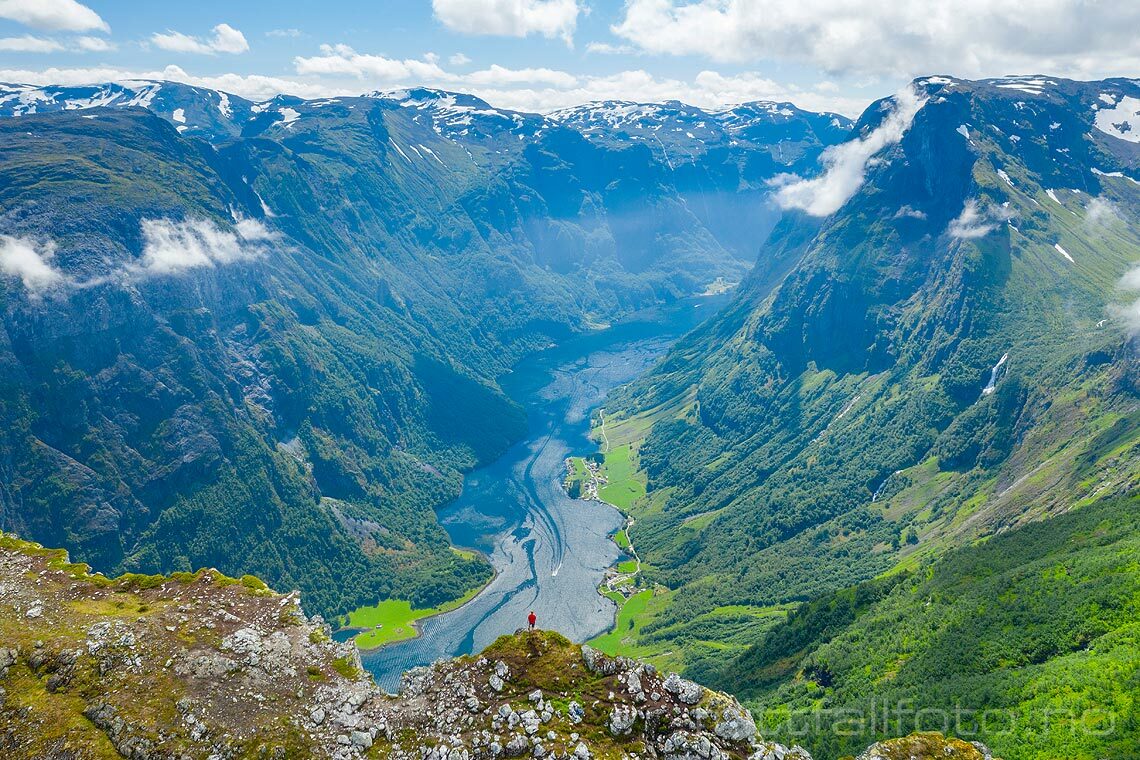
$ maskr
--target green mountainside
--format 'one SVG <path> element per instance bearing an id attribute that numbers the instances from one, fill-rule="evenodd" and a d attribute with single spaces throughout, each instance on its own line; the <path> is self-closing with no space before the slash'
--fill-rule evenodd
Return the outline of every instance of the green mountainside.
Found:
<path id="1" fill-rule="evenodd" d="M 1134 735 L 1136 694 L 1134 513 L 1140 476 L 1140 356 L 1125 311 L 1137 296 L 1119 285 L 1140 260 L 1140 153 L 1127 117 L 1114 121 L 1115 104 L 1134 102 L 1140 88 L 1130 80 L 1083 83 L 1034 77 L 972 82 L 934 76 L 914 83 L 919 107 L 911 123 L 861 162 L 864 180 L 837 209 L 820 217 L 793 210 L 783 217 L 733 303 L 680 342 L 657 368 L 607 401 L 604 417 L 607 443 L 630 446 L 647 494 L 628 505 L 643 591 L 631 597 L 609 650 L 649 657 L 753 700 L 786 738 L 797 735 L 827 756 L 849 752 L 893 728 L 794 731 L 815 710 L 867 710 L 873 700 L 1014 710 L 1016 726 L 997 749 L 1013 757 L 1121 757 Z M 1031 719 L 1042 706 L 1109 711 L 1121 721 L 1112 735 L 1036 729 Z M 869 107 L 854 131 L 870 143 L 890 128 L 897 100 Z"/>
<path id="2" fill-rule="evenodd" d="M 952 550 L 935 563 L 819 597 L 801 607 L 723 669 L 702 674 L 704 682 L 745 698 L 772 739 L 798 741 L 818 756 L 831 757 L 851 753 L 875 739 L 916 730 L 942 730 L 983 741 L 1006 758 L 1135 757 L 1140 736 L 1140 498 L 1107 500 L 1002 534 L 976 546 Z M 874 725 L 866 718 L 889 705 L 890 721 Z"/>
<path id="3" fill-rule="evenodd" d="M 425 608 L 459 597 L 491 574 L 485 559 L 452 552 L 432 511 L 458 495 L 463 471 L 494 458 L 525 431 L 523 413 L 497 389 L 495 378 L 527 353 L 641 307 L 742 279 L 774 214 L 734 225 L 728 237 L 715 197 L 688 211 L 696 185 L 721 195 L 766 196 L 768 178 L 791 165 L 771 160 L 774 141 L 790 142 L 789 161 L 810 162 L 849 125 L 837 116 L 816 128 L 801 116 L 740 115 L 721 132 L 742 132 L 763 118 L 780 121 L 764 139 L 742 139 L 671 164 L 632 136 L 597 141 L 551 118 L 499 110 L 473 97 L 425 90 L 316 101 L 284 97 L 257 104 L 213 91 L 160 81 L 73 88 L 4 86 L 0 104 L 0 252 L 3 317 L 0 346 L 0 527 L 70 550 L 103 571 L 181 572 L 208 565 L 233 574 L 256 572 L 278 587 L 302 589 L 313 608 L 331 616 L 393 596 Z"/>

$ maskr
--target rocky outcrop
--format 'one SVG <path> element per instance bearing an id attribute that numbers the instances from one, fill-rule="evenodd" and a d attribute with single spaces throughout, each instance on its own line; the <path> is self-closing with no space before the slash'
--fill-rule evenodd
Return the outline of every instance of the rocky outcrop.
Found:
<path id="1" fill-rule="evenodd" d="M 18 759 L 106 757 L 109 751 L 135 760 L 257 757 L 388 758 L 395 760 L 495 760 L 521 757 L 562 760 L 811 760 L 806 751 L 760 740 L 753 718 L 734 698 L 628 658 L 608 656 L 549 631 L 523 631 L 501 637 L 482 653 L 408 671 L 398 697 L 381 692 L 363 670 L 355 647 L 330 640 L 328 626 L 318 617 L 305 617 L 296 594 L 276 595 L 254 579 L 238 581 L 209 570 L 172 577 L 132 576 L 111 580 L 68 562 L 66 555 L 0 535 L 0 726 L 0 757 Z M 860 760 L 939 757 L 992 760 L 988 752 L 964 743 L 926 736 L 873 746 Z"/>
<path id="2" fill-rule="evenodd" d="M 859 755 L 857 760 L 994 760 L 993 754 L 985 745 L 978 742 L 968 742 L 958 739 L 948 738 L 937 732 L 916 733 L 906 737 L 876 743 Z"/>

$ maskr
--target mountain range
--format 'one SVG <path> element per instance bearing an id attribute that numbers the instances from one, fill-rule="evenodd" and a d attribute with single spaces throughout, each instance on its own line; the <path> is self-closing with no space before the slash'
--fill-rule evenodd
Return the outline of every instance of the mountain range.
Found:
<path id="1" fill-rule="evenodd" d="M 331 615 L 393 595 L 427 606 L 459 596 L 491 572 L 484 559 L 453 554 L 432 510 L 457 496 L 462 473 L 493 458 L 522 433 L 523 414 L 496 386 L 496 378 L 526 353 L 649 305 L 741 280 L 778 213 L 741 214 L 742 203 L 763 207 L 773 175 L 804 167 L 847 134 L 848 120 L 762 103 L 711 114 L 679 105 L 604 104 L 548 116 L 498 110 L 471 96 L 423 89 L 312 101 L 283 96 L 261 103 L 170 82 L 130 82 L 86 87 L 5 86 L 0 91 L 1 194 L 4 327 L 0 337 L 2 528 L 70 550 L 99 569 L 170 572 L 208 566 L 235 573 L 254 571 L 277 587 L 302 588 L 314 609 Z M 589 126 L 607 113 L 618 119 L 604 134 Z"/>
<path id="2" fill-rule="evenodd" d="M 524 413 L 497 382 L 523 356 L 651 305 L 735 284 L 731 303 L 678 342 L 654 370 L 616 392 L 599 413 L 600 464 L 630 521 L 617 539 L 635 559 L 615 630 L 595 646 L 663 665 L 746 700 L 767 738 L 802 744 L 817 757 L 842 757 L 886 736 L 909 734 L 961 707 L 1013 716 L 998 730 L 975 716 L 956 726 L 1008 758 L 1135 756 L 1138 682 L 1135 517 L 1140 502 L 1140 81 L 1079 82 L 1039 75 L 974 81 L 931 75 L 872 105 L 855 121 L 769 102 L 710 111 L 679 104 L 596 103 L 543 115 L 500 110 L 472 96 L 422 89 L 311 101 L 282 96 L 261 103 L 165 81 L 0 90 L 0 292 L 0 529 L 58 547 L 103 571 L 256 573 L 276 588 L 302 590 L 311 609 L 329 617 L 389 597 L 424 608 L 458 598 L 491 574 L 485 559 L 451 550 L 433 511 L 458 495 L 464 473 L 499 456 L 525 429 Z M 820 715 L 874 715 L 880 699 L 914 707 L 914 725 L 814 721 Z"/>

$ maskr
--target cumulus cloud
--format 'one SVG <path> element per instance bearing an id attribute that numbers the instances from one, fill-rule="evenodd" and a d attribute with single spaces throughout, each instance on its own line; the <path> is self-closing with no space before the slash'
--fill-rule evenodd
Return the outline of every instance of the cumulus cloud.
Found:
<path id="1" fill-rule="evenodd" d="M 285 28 L 283 29 L 273 29 L 266 32 L 266 36 L 277 38 L 299 38 L 302 34 L 301 30 L 294 28 Z"/>
<path id="2" fill-rule="evenodd" d="M 213 37 L 206 39 L 187 35 L 180 32 L 154 33 L 150 40 L 155 46 L 165 50 L 175 52 L 213 55 L 217 53 L 239 54 L 249 51 L 248 43 L 243 33 L 227 24 L 223 23 L 213 27 Z"/>
<path id="3" fill-rule="evenodd" d="M 0 38 L 0 51 L 15 52 L 47 53 L 60 51 L 65 49 L 57 40 L 26 35 L 19 37 Z"/>
<path id="4" fill-rule="evenodd" d="M 495 64 L 488 68 L 462 76 L 463 82 L 478 86 L 483 85 L 498 86 L 522 84 L 543 84 L 559 88 L 565 88 L 572 87 L 577 84 L 578 79 L 569 73 L 545 68 L 533 68 L 511 69 Z"/>
<path id="5" fill-rule="evenodd" d="M 454 66 L 464 66 L 471 63 L 471 59 L 466 55 L 462 53 L 455 53 L 449 57 L 449 63 Z"/>
<path id="6" fill-rule="evenodd" d="M 100 38 L 89 36 L 82 36 L 75 39 L 75 44 L 82 50 L 88 52 L 108 52 L 116 49 L 116 45 L 110 41 Z"/>
<path id="7" fill-rule="evenodd" d="M 0 0 L 0 18 L 6 18 L 34 28 L 56 31 L 78 32 L 91 31 L 100 31 L 109 32 L 110 28 L 95 11 L 75 0 Z"/>
<path id="8" fill-rule="evenodd" d="M 0 271 L 5 275 L 19 278 L 28 291 L 37 294 L 64 281 L 64 275 L 51 264 L 56 248 L 53 242 L 38 242 L 30 238 L 0 235 Z"/>
<path id="9" fill-rule="evenodd" d="M 238 221 L 233 232 L 222 230 L 208 219 L 190 219 L 182 221 L 163 219 L 149 219 L 142 222 L 143 248 L 141 271 L 150 274 L 174 274 L 190 269 L 228 264 L 258 257 L 267 253 L 266 243 L 277 237 L 257 220 L 247 219 Z"/>
<path id="10" fill-rule="evenodd" d="M 549 38 L 560 38 L 571 44 L 578 18 L 585 10 L 578 0 L 432 0 L 433 13 L 444 25 L 453 30 L 468 34 L 524 37 L 533 34 L 539 34 Z"/>
<path id="11" fill-rule="evenodd" d="M 773 200 L 782 208 L 802 210 L 813 216 L 827 216 L 839 210 L 858 190 L 864 184 L 866 168 L 872 157 L 885 148 L 899 142 L 926 101 L 909 88 L 895 96 L 892 110 L 878 127 L 865 136 L 828 148 L 820 158 L 825 168 L 821 175 L 812 179 L 803 179 L 793 175 L 784 175 L 773 181 L 777 187 Z"/>
<path id="12" fill-rule="evenodd" d="M 947 234 L 958 239 L 975 239 L 983 237 L 993 231 L 997 226 L 993 214 L 981 209 L 975 200 L 971 199 L 966 201 L 963 210 L 959 216 L 950 222 L 947 229 Z"/>
<path id="13" fill-rule="evenodd" d="M 1133 76 L 1140 67 L 1140 4 L 1067 0 L 961 0 L 951 3 L 941 0 L 869 3 L 846 0 L 799 0 L 789 3 L 756 2 L 752 0 L 627 0 L 622 17 L 610 30 L 644 51 L 660 54 L 706 56 L 716 61 L 743 62 L 762 60 L 805 63 L 830 72 L 893 76 L 911 76 L 944 71 L 967 77 L 1000 76 L 1019 71 L 1049 73 L 1088 79 L 1116 75 Z"/>
<path id="14" fill-rule="evenodd" d="M 346 75 L 362 79 L 368 78 L 385 82 L 392 82 L 408 80 L 435 80 L 447 78 L 447 74 L 435 61 L 408 59 L 400 60 L 378 55 L 358 53 L 348 45 L 326 45 L 320 47 L 321 55 L 312 57 L 295 57 L 294 62 L 297 73 L 303 75 Z"/>

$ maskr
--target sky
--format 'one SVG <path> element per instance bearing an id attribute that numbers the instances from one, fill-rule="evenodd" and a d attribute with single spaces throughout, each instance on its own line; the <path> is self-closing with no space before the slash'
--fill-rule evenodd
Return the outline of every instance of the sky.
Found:
<path id="1" fill-rule="evenodd" d="M 653 102 L 675 99 L 706 108 L 754 100 L 791 101 L 802 108 L 856 115 L 873 100 L 894 93 L 914 77 L 937 74 L 976 78 L 1038 73 L 1082 79 L 1140 75 L 1140 3 L 1135 0 L 629 0 L 203 0 L 173 3 L 131 0 L 0 0 L 0 82 L 39 84 L 83 84 L 135 78 L 176 80 L 261 101 L 281 92 L 307 97 L 348 95 L 420 85 L 472 93 L 499 107 L 543 112 L 591 101 L 613 99 Z"/>

